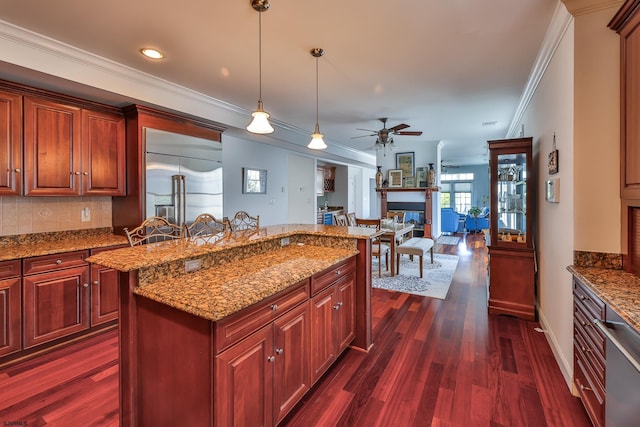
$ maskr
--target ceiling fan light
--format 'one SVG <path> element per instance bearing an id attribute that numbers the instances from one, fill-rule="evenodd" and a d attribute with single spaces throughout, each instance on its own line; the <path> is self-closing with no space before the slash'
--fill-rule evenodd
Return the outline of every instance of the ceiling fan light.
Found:
<path id="1" fill-rule="evenodd" d="M 252 114 L 253 119 L 250 123 L 246 128 L 249 132 L 259 134 L 269 134 L 274 132 L 274 128 L 270 124 L 268 120 L 270 116 L 268 113 L 263 110 L 262 105 L 261 99 L 258 103 L 258 109 L 254 112 Z"/>

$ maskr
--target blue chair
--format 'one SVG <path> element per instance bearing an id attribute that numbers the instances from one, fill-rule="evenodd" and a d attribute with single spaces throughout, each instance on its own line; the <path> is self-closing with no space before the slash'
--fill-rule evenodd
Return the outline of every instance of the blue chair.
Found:
<path id="1" fill-rule="evenodd" d="M 444 233 L 456 233 L 458 229 L 459 223 L 459 214 L 451 208 L 441 208 L 441 231 Z"/>
<path id="2" fill-rule="evenodd" d="M 481 216 L 475 217 L 471 215 L 466 215 L 465 226 L 467 232 L 475 232 L 480 231 L 483 229 L 489 228 L 489 217 L 483 217 Z"/>

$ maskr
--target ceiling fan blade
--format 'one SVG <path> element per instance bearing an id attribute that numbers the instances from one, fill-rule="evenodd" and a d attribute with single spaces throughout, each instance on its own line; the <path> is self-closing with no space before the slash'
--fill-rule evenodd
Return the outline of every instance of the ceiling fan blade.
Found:
<path id="1" fill-rule="evenodd" d="M 421 131 L 401 131 L 394 134 L 399 135 L 403 135 L 418 136 L 422 135 L 423 132 Z"/>
<path id="2" fill-rule="evenodd" d="M 372 133 L 376 134 L 379 132 L 376 130 L 366 129 L 360 128 L 355 129 L 358 130 L 370 132 L 374 132 Z"/>
<path id="3" fill-rule="evenodd" d="M 402 123 L 388 129 L 389 131 L 396 132 L 406 128 L 410 127 L 409 125 L 405 124 Z"/>
<path id="4" fill-rule="evenodd" d="M 366 137 L 376 136 L 378 134 L 376 133 L 368 135 L 364 135 L 353 137 L 349 138 L 351 139 L 354 139 Z"/>

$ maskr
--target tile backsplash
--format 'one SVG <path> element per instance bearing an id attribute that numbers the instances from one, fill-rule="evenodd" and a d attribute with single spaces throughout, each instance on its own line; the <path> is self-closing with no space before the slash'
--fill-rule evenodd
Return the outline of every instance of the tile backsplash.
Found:
<path id="1" fill-rule="evenodd" d="M 0 198 L 0 236 L 36 233 L 108 227 L 112 227 L 112 202 L 111 197 L 29 197 L 5 196 Z"/>

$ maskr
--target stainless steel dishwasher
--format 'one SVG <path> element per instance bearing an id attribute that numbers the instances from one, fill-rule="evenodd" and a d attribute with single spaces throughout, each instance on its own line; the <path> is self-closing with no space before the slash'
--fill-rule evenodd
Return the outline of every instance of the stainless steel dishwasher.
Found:
<path id="1" fill-rule="evenodd" d="M 606 347 L 606 383 L 605 426 L 610 427 L 626 427 L 638 425 L 640 418 L 640 334 L 626 323 L 618 314 L 607 306 L 606 315 L 606 321 L 596 320 L 596 326 L 607 336 Z"/>

